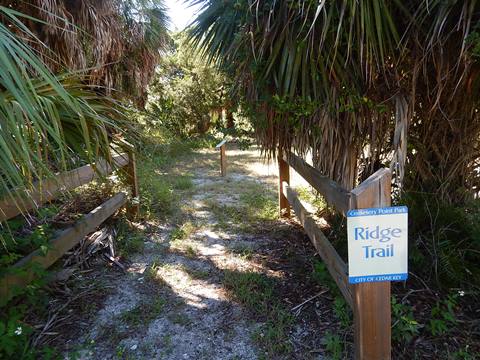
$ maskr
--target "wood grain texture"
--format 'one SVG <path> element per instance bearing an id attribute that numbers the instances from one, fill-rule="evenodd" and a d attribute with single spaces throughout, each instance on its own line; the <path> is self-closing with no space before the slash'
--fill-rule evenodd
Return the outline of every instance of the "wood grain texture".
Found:
<path id="1" fill-rule="evenodd" d="M 383 282 L 379 283 L 370 283 L 358 284 L 353 286 L 354 305 L 354 323 L 355 359 L 360 360 L 387 360 L 391 359 L 391 314 L 390 310 L 391 306 L 390 299 L 391 291 L 390 282 Z"/>
<path id="2" fill-rule="evenodd" d="M 131 219 L 136 219 L 140 211 L 140 198 L 138 181 L 136 163 L 136 157 L 134 152 L 130 151 L 128 154 L 130 160 L 126 167 L 125 166 L 125 170 L 127 177 L 127 181 L 130 187 L 131 191 L 131 196 L 132 200 L 128 207 L 128 214 Z"/>
<path id="3" fill-rule="evenodd" d="M 45 256 L 40 250 L 34 251 L 13 265 L 12 269 L 27 269 L 21 273 L 14 273 L 8 274 L 0 279 L 0 294 L 1 302 L 6 301 L 15 295 L 15 290 L 27 286 L 34 278 L 34 272 L 28 269 L 32 266 L 39 266 L 42 268 L 47 268 L 57 261 L 64 254 L 77 244 L 87 235 L 92 232 L 109 217 L 126 204 L 127 198 L 124 193 L 118 193 L 86 215 L 73 226 L 63 231 L 55 238 L 49 242 L 49 249 Z"/>
<path id="4" fill-rule="evenodd" d="M 130 188 L 131 196 L 131 200 L 127 207 L 127 214 L 129 218 L 135 220 L 140 212 L 140 198 L 138 181 L 137 174 L 135 147 L 130 143 L 124 139 L 118 141 L 120 146 L 126 153 L 128 155 L 129 161 L 127 165 L 124 169 L 126 176 L 126 181 Z"/>
<path id="5" fill-rule="evenodd" d="M 227 172 L 227 165 L 226 150 L 226 146 L 224 143 L 220 148 L 220 157 L 221 175 L 223 177 L 225 177 Z"/>
<path id="6" fill-rule="evenodd" d="M 115 169 L 121 168 L 128 164 L 129 159 L 127 154 L 120 154 L 113 157 L 113 167 L 104 160 L 98 161 L 95 166 L 87 165 L 81 167 L 64 173 L 58 174 L 56 178 L 43 181 L 34 185 L 32 190 L 19 189 L 0 201 L 0 222 L 7 220 L 21 214 L 24 214 L 33 209 L 37 208 L 41 205 L 58 197 L 59 193 L 72 190 L 91 181 L 99 175 L 104 176 L 109 174 Z"/>
<path id="7" fill-rule="evenodd" d="M 325 198 L 326 202 L 337 210 L 345 214 L 350 208 L 350 192 L 334 181 L 323 175 L 316 169 L 307 163 L 303 159 L 292 153 L 287 154 L 283 154 L 283 159 L 294 169 L 314 188 Z"/>
<path id="8" fill-rule="evenodd" d="M 319 254 L 326 265 L 330 273 L 337 284 L 345 299 L 348 304 L 353 308 L 353 301 L 351 289 L 348 283 L 347 266 L 346 264 L 338 254 L 335 249 L 322 232 L 310 213 L 305 209 L 294 190 L 285 182 L 283 184 L 283 192 L 290 203 L 296 215 Z"/>
<path id="9" fill-rule="evenodd" d="M 381 206 L 390 206 L 391 202 L 391 174 L 390 170 L 386 168 L 382 168 L 377 171 L 360 184 L 360 185 L 351 191 L 350 202 L 349 209 L 357 209 Z"/>
<path id="10" fill-rule="evenodd" d="M 278 192 L 279 212 L 279 216 L 282 217 L 288 218 L 291 216 L 290 205 L 288 200 L 284 192 L 283 183 L 290 184 L 290 169 L 289 164 L 285 161 L 281 155 L 278 156 L 279 175 Z"/>
<path id="11" fill-rule="evenodd" d="M 354 315 L 355 331 L 354 335 L 355 341 L 355 358 L 358 360 L 387 360 L 391 359 L 391 282 L 377 282 L 373 283 L 356 284 L 352 286 L 354 305 L 353 309 Z M 351 209 L 357 209 L 377 207 L 387 207 L 391 205 L 391 172 L 387 169 L 380 169 L 352 191 L 351 204 Z"/>

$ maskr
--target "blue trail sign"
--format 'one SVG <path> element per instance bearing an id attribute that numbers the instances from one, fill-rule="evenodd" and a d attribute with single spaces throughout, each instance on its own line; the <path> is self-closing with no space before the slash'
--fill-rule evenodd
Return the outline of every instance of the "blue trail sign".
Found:
<path id="1" fill-rule="evenodd" d="M 349 282 L 354 284 L 367 282 L 396 281 L 406 280 L 408 276 L 408 209 L 403 205 L 398 207 L 375 208 L 351 210 L 347 212 L 348 255 L 349 273 Z"/>

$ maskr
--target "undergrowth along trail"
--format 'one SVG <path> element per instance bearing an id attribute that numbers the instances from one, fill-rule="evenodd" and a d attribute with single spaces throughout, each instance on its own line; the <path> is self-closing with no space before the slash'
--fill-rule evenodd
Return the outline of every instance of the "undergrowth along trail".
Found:
<path id="1" fill-rule="evenodd" d="M 86 269 L 76 272 L 66 280 L 42 288 L 43 295 L 27 313 L 26 321 L 35 331 L 33 344 L 37 353 L 49 354 L 50 358 L 90 359 L 352 359 L 352 313 L 309 240 L 295 221 L 279 220 L 277 206 L 277 165 L 264 162 L 257 148 L 242 150 L 230 145 L 228 152 L 228 176 L 220 177 L 219 154 L 205 141 L 157 145 L 166 142 L 153 140 L 138 151 L 138 169 L 141 192 L 141 217 L 132 223 L 119 214 L 109 224 L 115 237 L 116 251 L 126 271 L 117 266 L 107 267 L 104 261 L 92 261 Z M 424 358 L 468 360 L 478 358 L 478 319 L 471 315 L 474 304 L 463 299 L 468 294 L 459 292 L 443 298 L 411 280 L 406 288 L 403 284 L 395 284 L 392 300 L 392 333 L 394 358 Z M 337 218 L 324 213 L 325 204 L 293 171 L 290 182 L 318 218 L 320 224 L 341 251 L 346 242 L 341 236 L 343 223 L 336 223 Z M 15 329 L 14 339 L 24 340 L 22 330 Z"/>
<path id="2" fill-rule="evenodd" d="M 324 289 L 312 275 L 314 253 L 303 233 L 295 224 L 277 220 L 277 165 L 266 163 L 256 148 L 245 150 L 230 147 L 228 151 L 228 175 L 220 177 L 218 151 L 175 143 L 168 147 L 149 149 L 139 159 L 139 176 L 142 196 L 143 218 L 141 222 L 125 225 L 118 239 L 120 250 L 128 263 L 127 274 L 119 274 L 111 285 L 115 290 L 105 300 L 97 313 L 91 314 L 94 321 L 82 333 L 79 340 L 67 341 L 66 353 L 73 359 L 77 356 L 95 359 L 116 358 L 206 359 L 230 359 L 319 358 L 327 350 L 321 340 L 327 328 L 334 329 L 337 322 L 331 297 L 325 291 L 315 301 L 292 313 L 291 308 Z M 340 353 L 349 346 L 350 340 L 335 337 Z M 321 311 L 323 324 L 318 325 L 318 315 Z"/>

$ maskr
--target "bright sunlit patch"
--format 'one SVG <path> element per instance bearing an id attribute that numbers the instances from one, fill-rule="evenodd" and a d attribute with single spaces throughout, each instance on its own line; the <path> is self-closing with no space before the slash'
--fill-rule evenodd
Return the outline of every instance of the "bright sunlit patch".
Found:
<path id="1" fill-rule="evenodd" d="M 227 301 L 222 292 L 220 286 L 201 280 L 194 280 L 183 266 L 167 266 L 163 269 L 159 269 L 157 274 L 161 276 L 162 280 L 178 297 L 182 298 L 187 305 L 201 309 L 207 308 L 212 305 L 212 301 Z"/>
<path id="2" fill-rule="evenodd" d="M 166 0 L 165 3 L 168 8 L 168 14 L 171 20 L 171 25 L 170 27 L 172 31 L 181 31 L 193 21 L 195 15 L 198 11 L 200 7 L 198 6 L 190 6 L 191 1 L 186 1 Z"/>
<path id="3" fill-rule="evenodd" d="M 217 240 L 220 239 L 219 235 L 216 233 L 207 229 L 198 233 L 199 236 L 204 236 L 210 238 L 208 239 L 213 239 Z"/>

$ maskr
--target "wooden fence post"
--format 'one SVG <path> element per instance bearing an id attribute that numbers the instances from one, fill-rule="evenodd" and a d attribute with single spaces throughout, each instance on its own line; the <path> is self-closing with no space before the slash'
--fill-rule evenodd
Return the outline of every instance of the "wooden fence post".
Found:
<path id="1" fill-rule="evenodd" d="M 131 150 L 128 155 L 129 155 L 129 162 L 126 168 L 129 183 L 131 190 L 131 195 L 132 199 L 129 207 L 128 208 L 128 213 L 130 217 L 134 219 L 138 216 L 140 208 L 139 190 L 137 174 L 136 165 L 136 159 L 135 154 L 133 150 Z"/>
<path id="2" fill-rule="evenodd" d="M 127 213 L 130 218 L 134 219 L 138 216 L 140 208 L 139 194 L 139 190 L 137 174 L 136 165 L 136 159 L 133 145 L 124 140 L 121 140 L 122 146 L 127 153 L 128 157 L 128 163 L 125 168 L 125 172 L 127 177 L 127 181 L 130 187 L 131 191 L 131 201 L 127 209 Z"/>
<path id="3" fill-rule="evenodd" d="M 225 177 L 226 175 L 226 165 L 227 167 L 226 158 L 226 146 L 224 143 L 220 148 L 221 166 L 221 173 L 222 177 Z"/>
<path id="4" fill-rule="evenodd" d="M 391 291 L 390 282 L 372 282 L 352 285 L 353 300 L 355 353 L 355 359 L 360 360 L 391 360 Z M 357 209 L 379 207 L 387 207 L 391 205 L 391 172 L 387 169 L 383 169 L 378 171 L 361 184 L 351 192 L 351 209 Z"/>
<path id="5" fill-rule="evenodd" d="M 283 181 L 290 185 L 290 169 L 289 165 L 283 158 L 281 150 L 279 150 L 277 159 L 279 168 L 279 184 L 278 189 L 279 213 L 280 217 L 284 217 L 289 218 L 291 214 L 290 213 L 290 205 L 288 200 L 285 196 L 283 192 Z"/>
<path id="6" fill-rule="evenodd" d="M 221 176 L 224 177 L 226 176 L 226 169 L 227 165 L 226 152 L 226 139 L 216 145 L 216 148 L 219 149 L 220 153 L 220 160 L 221 172 Z"/>

